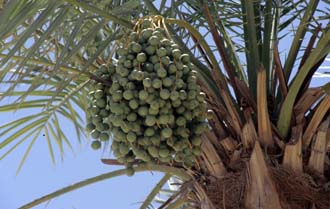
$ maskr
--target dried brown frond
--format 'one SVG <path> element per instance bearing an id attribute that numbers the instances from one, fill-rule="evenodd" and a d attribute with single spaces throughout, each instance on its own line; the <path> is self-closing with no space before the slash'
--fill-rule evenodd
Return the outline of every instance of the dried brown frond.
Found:
<path id="1" fill-rule="evenodd" d="M 312 146 L 311 153 L 308 164 L 308 167 L 321 175 L 323 175 L 324 172 L 325 160 L 327 149 L 327 141 L 326 137 L 330 122 L 330 117 L 329 117 L 324 121 L 323 121 L 319 128 L 319 129 L 315 138 L 315 140 Z"/>
<path id="2" fill-rule="evenodd" d="M 258 72 L 257 83 L 257 101 L 258 117 L 257 115 L 258 121 L 258 131 L 259 139 L 262 145 L 268 146 L 272 146 L 274 143 L 272 135 L 272 130 L 269 117 L 267 101 L 267 95 L 266 90 L 267 92 L 266 79 L 266 73 L 262 66 Z"/>
<path id="3" fill-rule="evenodd" d="M 293 127 L 292 131 L 292 135 L 289 143 L 285 145 L 285 149 L 283 163 L 282 163 L 284 168 L 292 170 L 298 173 L 303 172 L 302 152 L 302 128 L 301 126 L 295 127 Z"/>
<path id="4" fill-rule="evenodd" d="M 252 154 L 248 165 L 247 176 L 247 187 L 245 193 L 245 207 L 251 209 L 264 208 L 281 209 L 281 207 L 279 195 L 272 178 L 270 174 L 265 160 L 264 155 L 258 142 L 255 142 L 254 150 Z"/>
<path id="5" fill-rule="evenodd" d="M 296 104 L 294 108 L 295 116 L 296 114 L 296 119 L 297 123 L 303 123 L 305 119 L 305 115 L 306 113 L 313 105 L 315 103 L 324 95 L 324 93 L 321 88 L 317 87 L 318 88 L 309 88 L 300 98 Z"/>
<path id="6" fill-rule="evenodd" d="M 303 148 L 304 150 L 309 146 L 313 136 L 314 136 L 320 123 L 321 123 L 326 114 L 329 112 L 330 108 L 330 96 L 328 95 L 326 95 L 320 103 L 315 112 L 304 133 L 303 138 Z"/>
<path id="7" fill-rule="evenodd" d="M 229 136 L 230 137 L 227 137 L 221 140 L 220 143 L 225 150 L 227 154 L 228 155 L 229 155 L 234 152 L 237 147 L 237 143 L 236 142 L 233 138 Z"/>
<path id="8" fill-rule="evenodd" d="M 210 174 L 214 176 L 219 177 L 225 174 L 226 173 L 226 169 L 216 150 L 209 140 L 204 134 L 202 137 L 202 141 L 203 140 L 201 147 L 202 151 L 202 156 L 201 156 Z"/>
<path id="9" fill-rule="evenodd" d="M 254 144 L 255 142 L 258 138 L 256 130 L 253 122 L 251 118 L 250 118 L 243 127 L 242 131 L 241 138 L 243 144 L 246 149 L 250 149 L 254 147 Z"/>
<path id="10" fill-rule="evenodd" d="M 278 80 L 280 88 L 281 94 L 284 97 L 286 97 L 288 91 L 287 82 L 286 83 L 284 72 L 282 66 L 278 49 L 278 43 L 275 43 L 274 46 L 274 56 L 275 70 L 275 74 Z M 274 95 L 275 94 L 276 82 L 275 78 L 274 80 L 273 88 Z"/>

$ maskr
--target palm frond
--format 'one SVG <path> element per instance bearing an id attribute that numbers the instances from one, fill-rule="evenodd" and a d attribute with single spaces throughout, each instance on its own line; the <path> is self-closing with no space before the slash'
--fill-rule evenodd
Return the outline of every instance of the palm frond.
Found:
<path id="1" fill-rule="evenodd" d="M 116 177 L 124 175 L 126 175 L 126 169 L 119 169 L 121 170 L 117 170 L 106 173 L 90 178 L 84 180 L 63 188 L 51 193 L 44 196 L 22 206 L 18 209 L 27 209 L 35 206 L 54 198 L 67 193 L 74 190 L 102 181 Z M 191 178 L 186 174 L 184 173 L 182 169 L 175 168 L 166 166 L 156 165 L 140 165 L 136 167 L 134 167 L 134 168 L 136 172 L 142 172 L 150 170 L 158 171 L 166 173 L 168 173 L 171 175 L 175 175 L 185 180 L 189 180 Z"/>
<path id="2" fill-rule="evenodd" d="M 310 1 L 305 11 L 304 16 L 298 27 L 298 29 L 294 37 L 294 39 L 289 52 L 288 58 L 285 63 L 284 69 L 286 81 L 290 76 L 291 72 L 298 53 L 303 39 L 306 33 L 307 29 L 306 25 L 308 25 L 310 20 L 314 13 L 318 5 L 319 1 L 320 0 L 313 0 L 311 1 Z"/>
<path id="3" fill-rule="evenodd" d="M 54 163 L 56 158 L 55 147 L 59 152 L 62 158 L 65 148 L 73 149 L 72 141 L 67 135 L 62 121 L 69 121 L 74 130 L 76 139 L 80 142 L 85 134 L 86 119 L 82 116 L 86 113 L 88 102 L 86 98 L 90 87 L 89 81 L 98 77 L 94 73 L 99 65 L 111 61 L 113 50 L 116 46 L 116 40 L 120 39 L 124 31 L 117 23 L 132 25 L 129 21 L 132 15 L 112 15 L 108 12 L 121 6 L 128 11 L 134 10 L 140 5 L 135 1 L 124 1 L 122 5 L 109 2 L 96 7 L 89 3 L 74 1 L 65 2 L 51 0 L 43 1 L 9 1 L 0 15 L 1 40 L 0 45 L 6 46 L 0 48 L 0 78 L 4 86 L 0 94 L 1 106 L 0 111 L 5 112 L 25 110 L 30 113 L 9 123 L 0 126 L 0 135 L 6 139 L 0 142 L 0 148 L 4 149 L 3 158 L 24 142 L 31 141 L 18 168 L 20 169 L 35 141 L 41 137 L 46 137 L 51 158 Z M 7 104 L 3 98 L 9 98 L 15 103 Z"/>
<path id="4" fill-rule="evenodd" d="M 143 203 L 140 207 L 140 209 L 146 209 L 148 208 L 155 197 L 159 192 L 162 188 L 164 184 L 168 181 L 171 176 L 172 175 L 167 174 L 166 173 L 163 177 L 156 185 L 150 193 L 146 198 Z"/>
<path id="5" fill-rule="evenodd" d="M 319 40 L 315 48 L 297 74 L 290 87 L 288 94 L 283 103 L 277 124 L 279 130 L 282 137 L 286 137 L 288 133 L 292 114 L 292 110 L 296 97 L 299 92 L 304 81 L 310 70 L 312 70 L 314 65 L 315 65 L 322 59 L 330 52 L 330 47 L 326 44 L 330 42 L 330 29 L 328 29 L 322 36 Z"/>
<path id="6" fill-rule="evenodd" d="M 81 140 L 82 135 L 84 135 L 85 121 L 80 115 L 86 111 L 87 103 L 80 99 L 76 99 L 78 94 L 87 94 L 85 89 L 83 90 L 88 82 L 87 81 L 74 88 L 71 86 L 67 86 L 66 91 L 58 95 L 52 100 L 52 104 L 48 105 L 49 100 L 53 95 L 53 90 L 46 90 L 34 92 L 33 96 L 29 97 L 23 102 L 5 105 L 0 108 L 1 112 L 15 111 L 17 109 L 21 110 L 26 109 L 30 114 L 22 118 L 20 118 L 6 124 L 1 125 L 0 128 L 1 136 L 6 138 L 6 140 L 2 141 L 0 145 L 0 149 L 10 146 L 9 150 L 0 158 L 2 158 L 11 152 L 20 144 L 24 141 L 30 140 L 27 136 L 31 137 L 32 134 L 33 136 L 31 143 L 42 137 L 40 133 L 42 132 L 44 137 L 46 137 L 52 160 L 54 163 L 54 153 L 52 148 L 54 141 L 60 152 L 61 156 L 63 156 L 63 143 L 67 145 L 72 150 L 72 140 L 69 140 L 67 135 L 68 133 L 62 130 L 66 130 L 63 125 L 63 122 L 61 126 L 59 121 L 67 120 L 73 123 L 77 139 Z M 15 95 L 25 94 L 25 92 L 15 92 Z M 29 145 L 27 152 L 31 149 Z M 26 157 L 25 154 L 22 163 Z M 52 140 L 50 140 L 50 136 L 52 136 Z"/>

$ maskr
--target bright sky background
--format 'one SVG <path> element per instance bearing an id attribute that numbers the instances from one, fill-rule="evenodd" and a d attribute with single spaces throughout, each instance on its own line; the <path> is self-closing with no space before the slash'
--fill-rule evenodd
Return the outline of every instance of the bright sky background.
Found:
<path id="1" fill-rule="evenodd" d="M 75 154 L 66 151 L 64 162 L 59 162 L 55 167 L 51 164 L 49 152 L 46 148 L 47 146 L 46 141 L 41 136 L 34 146 L 26 162 L 18 176 L 14 175 L 21 158 L 25 151 L 26 146 L 20 147 L 12 154 L 0 162 L 0 169 L 2 172 L 0 179 L 0 209 L 15 209 L 24 204 L 44 195 L 71 184 L 91 177 L 117 169 L 122 168 L 121 166 L 113 166 L 105 165 L 100 162 L 101 154 L 99 151 L 93 151 L 86 142 L 81 145 L 73 143 L 74 147 L 77 148 Z M 59 197 L 48 204 L 44 204 L 34 208 L 39 209 L 69 209 L 134 209 L 139 208 L 140 204 L 151 190 L 163 174 L 157 173 L 146 172 L 136 174 L 132 177 L 125 176 L 107 180 L 83 188 Z M 0 124 L 17 118 L 20 114 L 7 114 L 1 113 Z"/>
<path id="2" fill-rule="evenodd" d="M 55 166 L 51 164 L 49 153 L 46 140 L 41 136 L 34 145 L 28 158 L 20 173 L 16 176 L 16 169 L 28 145 L 21 146 L 12 154 L 0 161 L 0 209 L 15 209 L 24 204 L 56 190 L 82 180 L 121 168 L 120 166 L 113 166 L 105 165 L 100 162 L 101 152 L 91 150 L 88 143 L 77 144 L 75 139 L 71 139 L 76 153 L 66 152 L 65 157 L 63 162 L 58 162 Z M 34 209 L 137 209 L 156 183 L 161 178 L 163 174 L 157 173 L 146 172 L 136 174 L 132 177 L 123 176 L 103 181 L 66 194 L 55 199 L 48 204 L 43 204 Z M 0 120 L 0 124 L 16 119 L 21 116 L 19 112 L 15 114 L 9 113 L 1 113 Z M 323 84 L 330 81 L 330 77 L 314 78 L 312 86 Z M 326 64 L 320 72 L 329 71 L 330 59 L 328 59 Z M 5 104 L 1 101 L 0 105 Z"/>

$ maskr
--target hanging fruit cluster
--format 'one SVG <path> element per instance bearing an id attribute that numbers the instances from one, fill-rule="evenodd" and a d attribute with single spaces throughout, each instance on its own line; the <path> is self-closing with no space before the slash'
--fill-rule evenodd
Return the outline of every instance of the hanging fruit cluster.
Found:
<path id="1" fill-rule="evenodd" d="M 90 102 L 89 107 L 87 113 L 88 117 L 88 121 L 86 129 L 94 140 L 91 145 L 93 149 L 97 149 L 101 148 L 101 142 L 105 142 L 109 140 L 109 135 L 111 132 L 109 120 L 110 111 L 109 108 L 109 86 L 105 84 L 102 80 L 105 81 L 110 81 L 111 76 L 115 73 L 115 65 L 112 64 L 108 66 L 102 64 L 95 74 L 100 78 L 100 82 L 94 81 L 93 86 L 93 91 L 89 92 L 89 98 Z"/>
<path id="2" fill-rule="evenodd" d="M 119 57 L 113 75 L 111 70 L 100 70 L 105 73 L 101 76 L 107 77 L 111 74 L 112 85 L 108 88 L 100 83 L 96 84 L 96 89 L 93 95 L 93 103 L 90 109 L 92 113 L 91 122 L 87 127 L 93 138 L 97 139 L 92 144 L 92 148 L 99 148 L 102 141 L 106 141 L 110 132 L 113 139 L 111 147 L 118 161 L 125 164 L 134 173 L 132 168 L 133 162 L 176 162 L 188 167 L 192 166 L 196 156 L 201 155 L 201 135 L 207 128 L 206 118 L 207 112 L 206 98 L 197 82 L 197 73 L 194 66 L 190 61 L 189 55 L 182 53 L 177 44 L 172 41 L 167 33 L 165 24 L 160 16 L 144 18 L 138 21 L 134 29 L 130 34 L 127 41 L 116 51 Z"/>

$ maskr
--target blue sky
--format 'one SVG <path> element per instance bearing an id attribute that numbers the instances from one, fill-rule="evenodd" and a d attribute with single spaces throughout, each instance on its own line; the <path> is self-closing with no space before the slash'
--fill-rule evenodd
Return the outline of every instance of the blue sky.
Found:
<path id="1" fill-rule="evenodd" d="M 19 148 L 0 163 L 0 169 L 2 172 L 0 179 L 0 209 L 14 209 L 26 203 L 53 191 L 81 180 L 117 169 L 122 167 L 105 165 L 100 162 L 101 154 L 90 149 L 89 144 L 82 143 L 80 147 L 76 144 L 75 154 L 66 151 L 64 162 L 59 162 L 55 167 L 51 163 L 45 140 L 40 137 L 38 141 L 32 149 L 30 154 L 21 172 L 16 177 L 15 173 L 19 162 L 26 148 L 26 145 Z M 136 209 L 144 199 L 163 174 L 159 173 L 144 172 L 136 174 L 132 177 L 123 176 L 103 181 L 61 196 L 50 202 L 46 208 L 51 209 Z M 0 124 L 9 120 L 10 114 L 2 114 L 2 116 L 6 115 L 9 117 L 1 117 Z M 35 209 L 44 209 L 47 204 L 43 204 Z M 18 115 L 11 115 L 12 119 L 18 118 Z"/>

